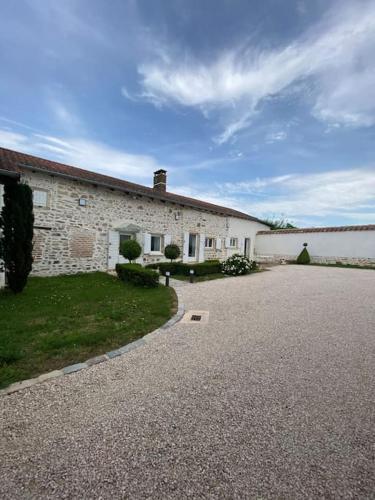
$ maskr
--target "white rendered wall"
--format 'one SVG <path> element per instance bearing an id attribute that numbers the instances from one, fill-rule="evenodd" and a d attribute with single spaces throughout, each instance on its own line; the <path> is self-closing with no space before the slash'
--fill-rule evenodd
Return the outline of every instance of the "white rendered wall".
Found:
<path id="1" fill-rule="evenodd" d="M 254 258 L 255 243 L 257 232 L 261 231 L 265 231 L 269 230 L 269 227 L 263 224 L 253 221 L 246 220 L 244 219 L 228 218 L 228 237 L 238 238 L 240 246 L 244 238 L 250 238 L 250 257 Z M 227 248 L 227 256 L 230 256 L 241 251 L 241 248 L 233 249 Z"/>
<path id="2" fill-rule="evenodd" d="M 307 248 L 311 258 L 317 262 L 334 262 L 341 261 L 344 263 L 356 262 L 363 263 L 375 263 L 375 230 L 346 230 L 340 231 L 289 233 L 275 233 L 271 232 L 270 235 L 259 234 L 256 238 L 255 250 L 257 258 L 268 260 L 280 258 L 295 259 L 299 254 L 303 247 L 303 243 L 308 243 Z"/>

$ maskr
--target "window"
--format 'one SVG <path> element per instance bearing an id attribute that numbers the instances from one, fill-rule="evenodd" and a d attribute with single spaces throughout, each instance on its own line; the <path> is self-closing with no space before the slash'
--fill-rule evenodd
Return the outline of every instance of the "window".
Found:
<path id="1" fill-rule="evenodd" d="M 120 232 L 119 245 L 120 250 L 121 248 L 122 243 L 128 240 L 132 239 L 132 235 L 131 234 L 121 233 Z"/>
<path id="2" fill-rule="evenodd" d="M 159 235 L 151 235 L 151 252 L 161 252 L 162 244 L 162 237 Z"/>
<path id="3" fill-rule="evenodd" d="M 188 257 L 193 258 L 197 257 L 196 256 L 196 250 L 197 244 L 196 246 L 197 240 L 197 235 L 193 234 L 189 234 L 189 240 Z"/>
<path id="4" fill-rule="evenodd" d="M 230 247 L 235 248 L 238 246 L 238 239 L 236 238 L 230 238 Z"/>
<path id="5" fill-rule="evenodd" d="M 214 246 L 214 239 L 209 237 L 207 238 L 205 238 L 205 248 L 213 248 Z"/>
<path id="6" fill-rule="evenodd" d="M 47 207 L 47 203 L 48 195 L 47 191 L 35 189 L 33 191 L 33 202 L 34 206 L 41 207 Z"/>

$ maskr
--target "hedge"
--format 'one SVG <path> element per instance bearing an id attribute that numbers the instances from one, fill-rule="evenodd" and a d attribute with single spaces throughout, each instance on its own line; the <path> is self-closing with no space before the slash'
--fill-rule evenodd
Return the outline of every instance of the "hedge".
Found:
<path id="1" fill-rule="evenodd" d="M 150 269 L 146 269 L 139 264 L 116 264 L 116 272 L 119 278 L 124 281 L 133 283 L 134 285 L 146 287 L 157 287 L 159 284 L 159 276 L 157 272 Z"/>
<path id="2" fill-rule="evenodd" d="M 150 269 L 159 269 L 163 276 L 168 270 L 172 275 L 183 275 L 187 276 L 190 274 L 190 270 L 194 270 L 194 276 L 202 276 L 210 274 L 221 273 L 221 266 L 219 261 L 205 261 L 205 262 L 193 264 L 189 264 L 180 262 L 164 262 L 152 264 L 145 266 Z"/>

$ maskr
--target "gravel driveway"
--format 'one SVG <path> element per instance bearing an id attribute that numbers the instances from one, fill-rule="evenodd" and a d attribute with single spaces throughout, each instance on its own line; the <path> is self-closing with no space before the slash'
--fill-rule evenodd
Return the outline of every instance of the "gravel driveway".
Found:
<path id="1" fill-rule="evenodd" d="M 124 356 L 80 372 L 1 398 L 0 498 L 270 498 L 374 498 L 375 484 L 374 451 L 374 423 L 375 271 L 316 267 L 278 266 L 269 271 L 245 277 L 212 281 L 181 287 L 179 292 L 187 310 L 209 311 L 209 321 L 202 324 L 179 323 L 144 346 Z"/>

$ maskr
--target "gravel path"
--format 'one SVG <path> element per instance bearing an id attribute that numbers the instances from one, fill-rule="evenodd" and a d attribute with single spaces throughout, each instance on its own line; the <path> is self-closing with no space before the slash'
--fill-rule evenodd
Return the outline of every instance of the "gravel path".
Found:
<path id="1" fill-rule="evenodd" d="M 82 372 L 44 383 L 0 399 L 1 437 L 0 495 L 2 499 L 37 498 L 299 498 L 374 498 L 375 484 L 374 451 L 374 419 L 375 271 L 316 267 L 280 266 L 269 271 L 245 277 L 206 282 L 179 288 L 187 310 L 209 310 L 209 322 L 202 324 L 179 323 L 138 350 Z"/>

